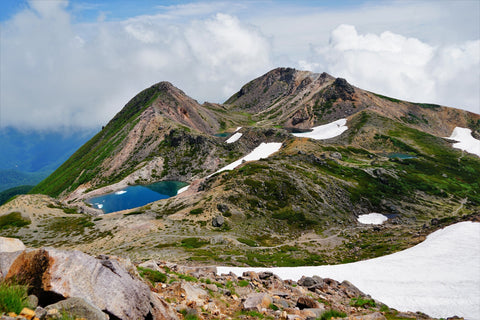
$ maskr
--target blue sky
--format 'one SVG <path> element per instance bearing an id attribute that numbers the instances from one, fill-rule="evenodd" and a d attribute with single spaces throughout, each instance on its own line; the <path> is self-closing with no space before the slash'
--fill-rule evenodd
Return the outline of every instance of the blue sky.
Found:
<path id="1" fill-rule="evenodd" d="M 247 82 L 278 66 L 290 67 L 317 72 L 327 72 L 337 77 L 343 77 L 356 86 L 386 95 L 412 101 L 436 103 L 480 112 L 480 0 L 455 1 L 146 1 L 93 1 L 39 0 L 23 1 L 1 0 L 0 5 L 0 127 L 9 126 L 45 129 L 64 127 L 97 127 L 107 122 L 131 98 L 142 89 L 160 81 L 169 81 L 199 101 L 223 102 Z"/>

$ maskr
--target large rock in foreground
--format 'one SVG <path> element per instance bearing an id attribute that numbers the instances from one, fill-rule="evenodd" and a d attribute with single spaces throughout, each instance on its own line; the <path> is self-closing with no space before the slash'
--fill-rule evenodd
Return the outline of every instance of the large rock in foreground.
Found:
<path id="1" fill-rule="evenodd" d="M 47 248 L 22 252 L 13 262 L 6 275 L 7 279 L 14 278 L 21 283 L 30 285 L 33 291 L 40 299 L 41 303 L 48 304 L 70 297 L 80 297 L 96 306 L 114 318 L 127 319 L 141 319 L 150 318 L 163 312 L 156 310 L 159 306 L 157 298 L 153 296 L 147 284 L 144 283 L 126 271 L 126 262 L 104 256 L 95 258 L 79 251 L 67 251 Z"/>

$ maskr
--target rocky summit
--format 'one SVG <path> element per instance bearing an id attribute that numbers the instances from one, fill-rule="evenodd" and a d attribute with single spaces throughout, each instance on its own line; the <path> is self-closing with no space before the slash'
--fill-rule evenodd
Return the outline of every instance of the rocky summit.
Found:
<path id="1" fill-rule="evenodd" d="M 243 86 L 224 103 L 199 103 L 168 82 L 157 83 L 137 94 L 93 138 L 80 148 L 52 174 L 26 194 L 15 197 L 0 207 L 0 235 L 21 240 L 30 249 L 16 255 L 3 248 L 13 246 L 11 251 L 25 250 L 17 240 L 1 240 L 0 247 L 7 260 L 1 261 L 3 278 L 9 273 L 29 284 L 39 297 L 42 308 L 68 297 L 83 299 L 114 319 L 150 318 L 168 306 L 172 317 L 199 317 L 215 317 L 205 308 L 213 302 L 220 318 L 253 317 L 251 311 L 267 317 L 320 317 L 321 310 L 332 308 L 353 316 L 360 311 L 373 317 L 389 316 L 382 304 L 359 309 L 351 299 L 364 299 L 365 295 L 345 284 L 315 278 L 319 285 L 315 287 L 281 281 L 276 276 L 245 275 L 241 278 L 217 275 L 189 281 L 169 263 L 192 267 L 219 265 L 240 266 L 293 266 L 347 263 L 381 256 L 409 248 L 421 242 L 433 231 L 460 221 L 478 221 L 480 216 L 480 155 L 476 150 L 480 132 L 480 115 L 462 110 L 428 103 L 408 102 L 357 88 L 346 79 L 288 68 L 277 68 Z M 178 195 L 107 214 L 87 201 L 97 196 L 126 193 L 126 187 L 139 185 L 153 189 L 151 183 L 173 181 L 188 184 Z M 146 284 L 137 278 L 137 267 L 146 261 L 152 261 L 149 270 L 155 270 L 168 280 Z M 94 286 L 82 287 L 76 272 L 87 272 L 95 285 L 101 280 L 113 285 L 121 275 L 114 293 Z M 189 305 L 180 292 L 190 289 L 197 294 L 199 305 Z M 378 213 L 383 219 L 376 224 L 362 223 L 360 216 Z M 458 143 L 458 132 L 470 142 Z M 43 296 L 48 290 L 55 299 Z M 333 302 L 326 292 L 336 297 Z M 235 294 L 227 286 L 235 286 Z M 137 298 L 142 301 L 129 306 Z"/>

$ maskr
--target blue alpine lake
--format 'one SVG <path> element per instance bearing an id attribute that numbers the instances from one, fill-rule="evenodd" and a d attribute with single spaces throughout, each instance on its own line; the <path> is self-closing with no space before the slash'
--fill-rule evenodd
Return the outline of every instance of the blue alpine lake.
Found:
<path id="1" fill-rule="evenodd" d="M 148 185 L 144 185 L 130 186 L 114 193 L 104 195 L 88 199 L 87 202 L 96 208 L 104 211 L 104 213 L 109 213 L 139 207 L 155 201 L 168 198 L 176 195 L 179 189 L 187 185 L 187 183 L 176 181 L 163 181 Z"/>

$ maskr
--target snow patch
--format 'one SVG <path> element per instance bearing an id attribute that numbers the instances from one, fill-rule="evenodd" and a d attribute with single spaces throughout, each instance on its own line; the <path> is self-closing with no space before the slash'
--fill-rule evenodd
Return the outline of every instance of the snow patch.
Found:
<path id="1" fill-rule="evenodd" d="M 117 191 L 116 190 L 115 195 L 121 195 L 127 193 L 127 191 L 126 190 L 120 190 L 122 191 Z"/>
<path id="2" fill-rule="evenodd" d="M 480 319 L 480 279 L 479 275 L 480 265 L 480 247 L 474 244 L 480 243 L 480 223 L 470 222 L 461 222 L 437 231 L 429 235 L 425 241 L 409 249 L 389 255 L 373 259 L 348 264 L 307 267 L 277 268 L 255 268 L 217 267 L 218 274 L 233 272 L 239 276 L 246 270 L 261 271 L 270 271 L 285 279 L 297 280 L 304 276 L 310 276 L 317 275 L 323 278 L 332 278 L 338 281 L 348 280 L 364 292 L 381 301 L 389 306 L 402 311 L 420 311 L 428 314 L 433 317 L 444 318 L 455 315 L 469 319 Z"/>
<path id="3" fill-rule="evenodd" d="M 181 188 L 177 191 L 177 195 L 184 192 L 188 190 L 189 186 L 189 185 L 186 186 Z"/>
<path id="4" fill-rule="evenodd" d="M 369 213 L 371 214 L 367 214 L 359 215 L 357 220 L 361 223 L 364 224 L 371 224 L 378 225 L 388 220 L 388 218 L 382 214 L 376 213 Z"/>
<path id="5" fill-rule="evenodd" d="M 311 132 L 297 133 L 292 134 L 297 137 L 303 137 L 310 138 L 318 140 L 332 138 L 338 136 L 349 128 L 346 125 L 347 119 L 340 119 L 335 121 L 321 126 L 313 127 Z"/>
<path id="6" fill-rule="evenodd" d="M 103 204 L 97 203 L 94 204 L 96 205 L 98 209 L 102 209 L 103 208 Z"/>
<path id="7" fill-rule="evenodd" d="M 237 132 L 233 134 L 230 138 L 225 141 L 227 143 L 233 143 L 237 141 L 242 135 L 242 133 Z"/>
<path id="8" fill-rule="evenodd" d="M 480 157 L 480 140 L 474 138 L 471 133 L 471 129 L 466 128 L 456 127 L 453 131 L 450 137 L 446 138 L 454 140 L 459 142 L 453 144 L 452 147 L 463 150 L 470 153 L 474 154 Z"/>
<path id="9" fill-rule="evenodd" d="M 236 132 L 242 128 L 243 127 L 237 127 L 235 131 Z"/>
<path id="10" fill-rule="evenodd" d="M 278 151 L 281 147 L 283 143 L 262 143 L 252 151 L 252 152 L 245 156 L 220 169 L 214 173 L 209 176 L 209 177 L 214 174 L 228 170 L 232 170 L 244 162 L 249 161 L 254 161 L 269 157 L 272 154 Z"/>

